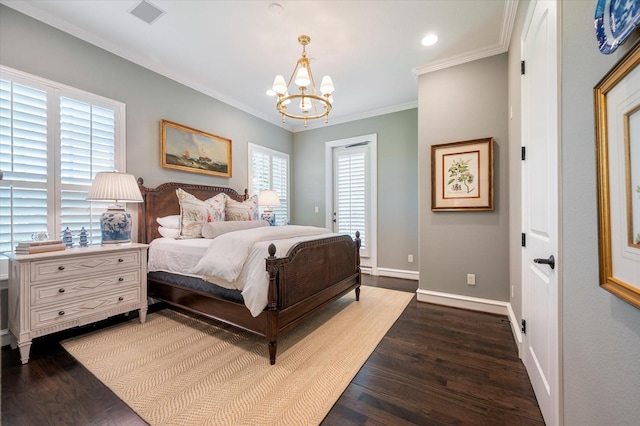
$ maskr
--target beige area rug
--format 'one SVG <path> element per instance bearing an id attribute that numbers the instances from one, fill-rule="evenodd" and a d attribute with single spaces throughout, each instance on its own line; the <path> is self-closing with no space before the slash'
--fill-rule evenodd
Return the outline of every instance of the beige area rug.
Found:
<path id="1" fill-rule="evenodd" d="M 138 319 L 62 342 L 63 347 L 151 425 L 312 425 L 319 424 L 412 298 L 413 294 L 373 287 L 363 286 L 359 303 L 355 301 L 355 294 L 351 292 L 280 338 L 275 366 L 269 365 L 266 339 L 201 317 L 184 315 L 168 309 L 148 315 L 146 324 L 139 324 Z"/>

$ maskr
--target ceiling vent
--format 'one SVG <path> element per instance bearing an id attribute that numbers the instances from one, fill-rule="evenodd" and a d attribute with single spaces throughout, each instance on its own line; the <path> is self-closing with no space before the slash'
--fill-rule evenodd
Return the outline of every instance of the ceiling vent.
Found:
<path id="1" fill-rule="evenodd" d="M 146 0 L 142 0 L 137 6 L 132 9 L 130 13 L 140 19 L 149 24 L 153 23 L 165 13 L 165 12 Z"/>

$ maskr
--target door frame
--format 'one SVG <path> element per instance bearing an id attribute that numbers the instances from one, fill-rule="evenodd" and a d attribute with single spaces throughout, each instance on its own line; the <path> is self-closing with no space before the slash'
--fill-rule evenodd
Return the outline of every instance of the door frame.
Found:
<path id="1" fill-rule="evenodd" d="M 334 206 L 334 176 L 333 172 L 334 168 L 334 149 L 360 143 L 369 142 L 369 146 L 370 173 L 369 180 L 371 197 L 369 214 L 370 220 L 370 228 L 368 231 L 367 239 L 370 245 L 370 258 L 361 258 L 361 267 L 362 271 L 375 275 L 379 275 L 378 271 L 377 256 L 377 133 L 336 140 L 325 142 L 325 149 L 325 226 L 330 229 L 333 229 L 332 221 Z"/>

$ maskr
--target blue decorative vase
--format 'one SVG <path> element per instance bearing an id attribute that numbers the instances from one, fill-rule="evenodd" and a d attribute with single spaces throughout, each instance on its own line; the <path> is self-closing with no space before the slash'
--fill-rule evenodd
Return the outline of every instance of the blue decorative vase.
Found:
<path id="1" fill-rule="evenodd" d="M 102 214 L 101 219 L 101 230 L 102 244 L 110 244 L 127 243 L 131 242 L 131 228 L 132 224 L 131 215 L 122 206 L 116 205 L 111 205 L 107 211 Z"/>
<path id="2" fill-rule="evenodd" d="M 266 209 L 261 215 L 261 219 L 264 220 L 268 222 L 270 226 L 275 226 L 275 222 L 276 216 L 274 212 L 272 210 Z"/>

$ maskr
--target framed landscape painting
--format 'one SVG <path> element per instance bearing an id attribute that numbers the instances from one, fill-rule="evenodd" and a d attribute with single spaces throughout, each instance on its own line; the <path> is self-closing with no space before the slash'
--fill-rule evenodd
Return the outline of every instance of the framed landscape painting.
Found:
<path id="1" fill-rule="evenodd" d="M 165 168 L 231 178 L 232 174 L 232 141 L 228 139 L 185 126 L 166 120 L 161 120 L 161 166 Z"/>
<path id="2" fill-rule="evenodd" d="M 431 146 L 432 201 L 432 211 L 465 211 L 494 210 L 494 196 L 493 181 L 494 177 L 493 164 L 493 137 L 473 140 L 440 144 Z"/>

